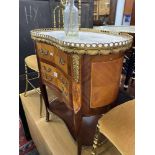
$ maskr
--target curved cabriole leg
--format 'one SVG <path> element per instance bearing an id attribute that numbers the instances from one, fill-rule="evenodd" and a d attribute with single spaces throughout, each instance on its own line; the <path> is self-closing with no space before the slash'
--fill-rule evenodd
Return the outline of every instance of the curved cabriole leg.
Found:
<path id="1" fill-rule="evenodd" d="M 40 88 L 42 96 L 44 100 L 46 112 L 46 120 L 48 123 L 49 119 L 49 111 L 48 113 L 49 103 L 47 93 L 46 86 L 44 84 L 40 83 Z"/>
<path id="2" fill-rule="evenodd" d="M 25 87 L 26 85 L 25 90 L 24 96 L 26 97 L 26 94 L 28 90 L 28 84 L 29 86 L 28 79 L 28 71 L 26 63 L 25 66 L 25 78 L 26 76 L 25 83 Z"/>
<path id="3" fill-rule="evenodd" d="M 77 138 L 77 154 L 80 155 L 81 155 L 82 150 L 81 137 L 79 135 Z"/>
<path id="4" fill-rule="evenodd" d="M 96 155 L 97 153 L 97 147 L 99 143 L 99 136 L 100 134 L 99 129 L 99 125 L 97 124 L 96 130 L 93 143 L 93 147 L 92 150 L 91 155 Z"/>
<path id="5" fill-rule="evenodd" d="M 76 139 L 77 143 L 77 154 L 80 155 L 81 155 L 82 147 L 80 134 L 80 130 L 82 122 L 82 117 L 80 112 L 79 112 L 75 114 L 74 115 L 74 120 L 75 134 Z"/>
<path id="6" fill-rule="evenodd" d="M 41 91 L 40 93 L 40 118 L 42 118 L 42 107 L 43 105 Z"/>
<path id="7" fill-rule="evenodd" d="M 49 122 L 49 113 L 46 107 L 46 122 Z"/>

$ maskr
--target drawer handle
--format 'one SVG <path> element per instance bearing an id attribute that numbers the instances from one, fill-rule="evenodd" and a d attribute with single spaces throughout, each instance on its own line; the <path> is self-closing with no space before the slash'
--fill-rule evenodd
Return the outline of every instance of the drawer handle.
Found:
<path id="1" fill-rule="evenodd" d="M 44 53 L 43 49 L 40 49 L 40 53 L 43 54 L 44 54 Z"/>
<path id="2" fill-rule="evenodd" d="M 50 52 L 50 56 L 53 56 L 55 54 L 52 52 Z"/>
<path id="3" fill-rule="evenodd" d="M 63 58 L 59 58 L 59 62 L 62 66 L 63 64 L 64 66 L 65 62 Z"/>
<path id="4" fill-rule="evenodd" d="M 48 55 L 49 51 L 45 51 L 42 49 L 40 49 L 40 53 L 43 55 Z"/>
<path id="5" fill-rule="evenodd" d="M 44 55 L 48 55 L 49 51 L 45 51 L 44 54 Z"/>
<path id="6" fill-rule="evenodd" d="M 56 77 L 58 77 L 58 73 L 56 72 L 53 73 L 54 77 L 58 78 Z"/>
<path id="7" fill-rule="evenodd" d="M 49 75 L 45 74 L 45 79 L 51 81 L 52 81 L 53 78 L 48 76 Z"/>

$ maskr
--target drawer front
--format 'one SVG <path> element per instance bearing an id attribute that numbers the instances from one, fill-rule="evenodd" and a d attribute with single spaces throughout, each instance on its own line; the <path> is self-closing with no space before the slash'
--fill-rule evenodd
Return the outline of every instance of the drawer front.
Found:
<path id="1" fill-rule="evenodd" d="M 54 46 L 43 43 L 37 43 L 38 51 L 38 56 L 41 58 L 53 63 L 63 70 L 67 75 L 68 73 L 68 59 L 67 54 L 59 50 L 55 47 Z"/>
<path id="2" fill-rule="evenodd" d="M 50 65 L 45 64 L 47 63 L 42 63 L 41 61 L 41 70 L 42 78 L 48 82 L 51 83 L 57 87 L 57 80 L 58 82 L 57 78 L 58 74 L 57 76 L 57 72 L 56 68 L 55 68 Z"/>
<path id="3" fill-rule="evenodd" d="M 62 92 L 64 96 L 68 98 L 69 96 L 69 94 L 70 90 L 69 92 L 70 85 L 69 80 L 66 78 L 65 77 L 61 72 L 61 71 L 58 70 L 57 73 L 58 71 L 58 82 L 57 80 L 58 84 L 57 82 L 58 86 L 57 84 L 58 87 Z"/>
<path id="4" fill-rule="evenodd" d="M 69 95 L 70 89 L 69 91 L 70 85 L 69 80 L 66 78 L 60 70 L 48 64 L 42 62 L 40 63 L 41 65 L 41 74 L 43 79 L 49 83 L 53 84 L 55 86 L 60 90 L 61 90 L 61 91 L 63 95 L 67 100 L 68 102 L 69 100 Z"/>
<path id="5" fill-rule="evenodd" d="M 52 62 L 55 62 L 55 59 L 54 61 L 55 57 L 55 53 L 56 55 L 55 51 L 55 47 L 47 44 L 41 43 L 37 43 L 37 47 L 38 51 L 37 49 L 38 55 L 39 57 Z"/>

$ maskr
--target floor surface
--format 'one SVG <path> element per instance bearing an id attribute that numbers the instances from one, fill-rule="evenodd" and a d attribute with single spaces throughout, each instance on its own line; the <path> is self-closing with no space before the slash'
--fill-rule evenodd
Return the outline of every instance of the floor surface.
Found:
<path id="1" fill-rule="evenodd" d="M 25 134 L 22 122 L 21 123 L 21 119 L 19 119 L 19 155 L 39 155 L 38 151 L 37 150 L 34 143 L 33 144 L 33 140 L 26 140 Z M 130 84 L 128 90 L 127 88 L 127 93 L 132 97 L 136 96 L 135 95 L 135 83 L 130 80 Z M 99 155 L 111 155 L 113 154 L 108 154 L 108 146 L 107 149 L 104 153 L 104 151 L 98 154 Z M 124 78 L 122 75 L 121 88 L 123 89 Z M 107 143 L 105 144 L 109 146 L 110 149 L 111 145 L 110 147 L 111 144 L 107 144 Z"/>

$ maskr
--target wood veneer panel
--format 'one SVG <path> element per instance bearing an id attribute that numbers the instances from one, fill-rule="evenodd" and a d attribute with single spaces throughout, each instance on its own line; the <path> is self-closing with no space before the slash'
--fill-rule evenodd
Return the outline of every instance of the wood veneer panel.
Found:
<path id="1" fill-rule="evenodd" d="M 120 78 L 122 68 L 123 58 L 119 58 L 111 61 L 95 62 L 92 63 L 91 68 L 91 90 L 90 103 L 90 107 L 93 108 L 102 107 L 111 103 L 117 98 L 119 88 Z"/>

